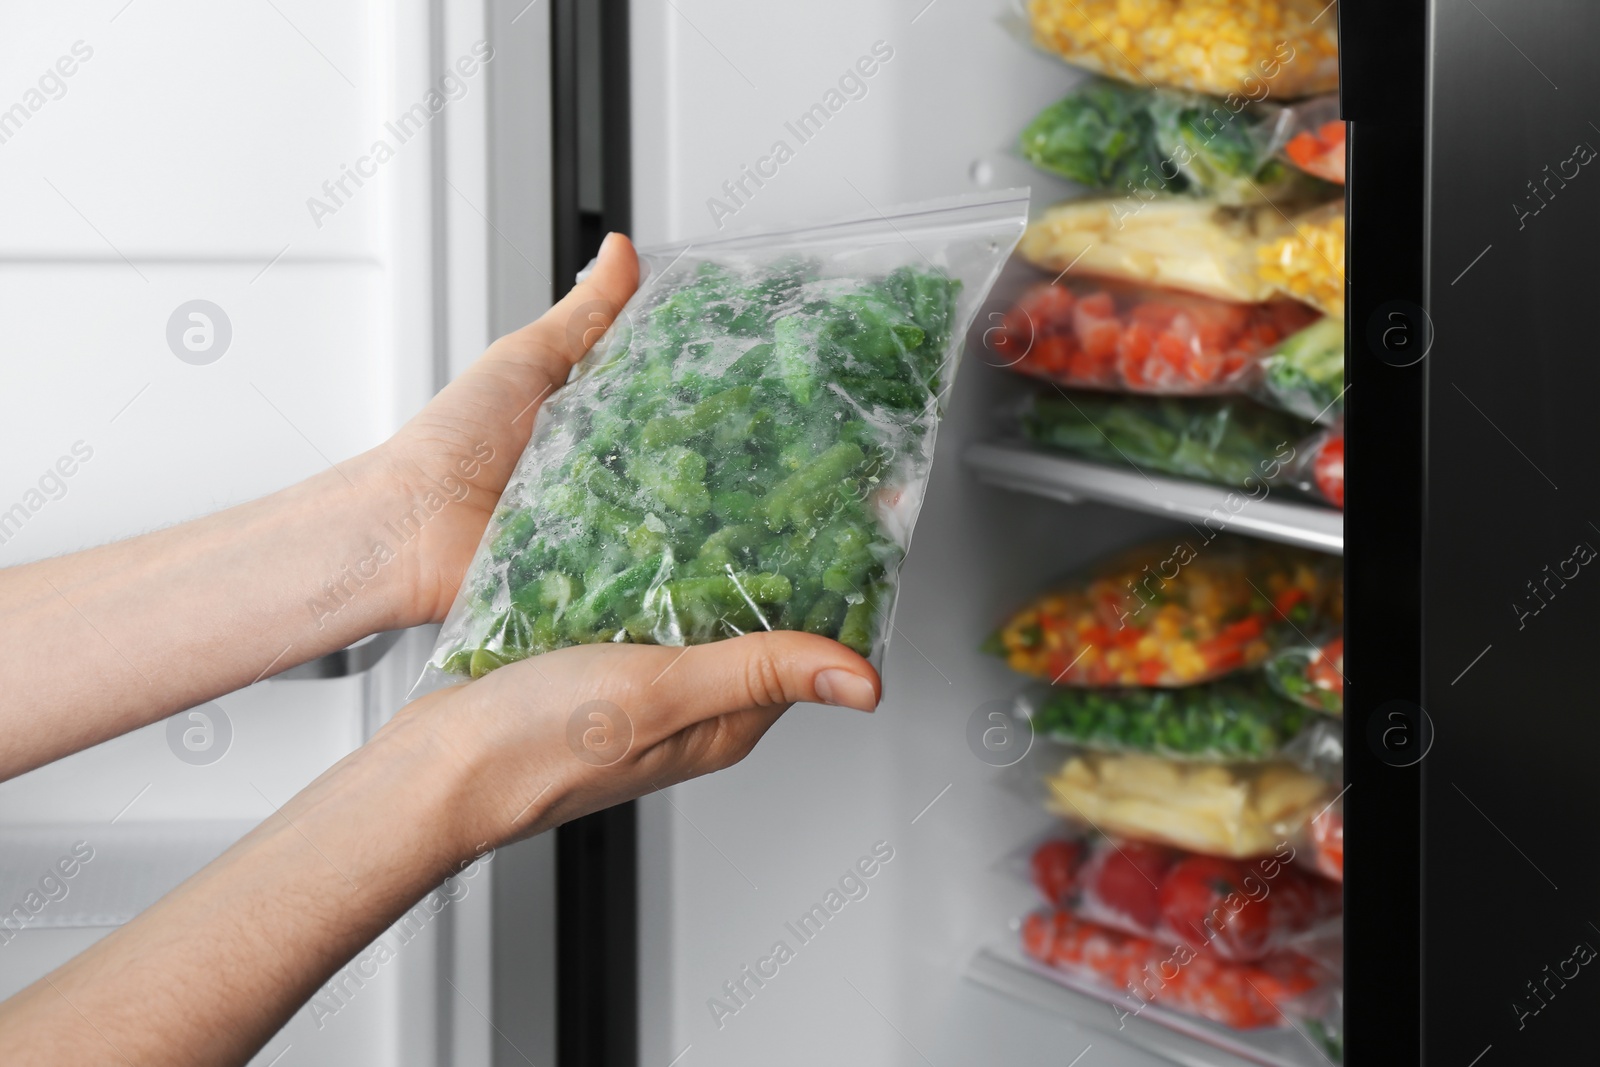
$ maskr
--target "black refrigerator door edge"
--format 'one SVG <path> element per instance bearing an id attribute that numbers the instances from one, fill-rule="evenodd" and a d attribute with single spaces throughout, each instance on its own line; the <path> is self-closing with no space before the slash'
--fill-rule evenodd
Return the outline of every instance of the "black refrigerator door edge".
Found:
<path id="1" fill-rule="evenodd" d="M 633 802 L 585 816 L 557 829 L 557 1048 L 560 1067 L 636 1067 L 638 1060 L 637 814 Z M 554 0 L 550 7 L 551 31 L 554 300 L 566 293 L 607 232 L 631 230 L 628 0 Z"/>
<path id="2" fill-rule="evenodd" d="M 1422 0 L 1343 0 L 1339 5 L 1342 116 L 1347 120 L 1346 495 L 1345 526 L 1346 669 L 1344 814 L 1347 844 L 1345 875 L 1345 1063 L 1353 1067 L 1422 1063 L 1422 761 L 1429 729 L 1422 708 L 1422 559 L 1425 518 L 1427 359 L 1401 366 L 1428 344 L 1425 122 L 1428 5 Z"/>

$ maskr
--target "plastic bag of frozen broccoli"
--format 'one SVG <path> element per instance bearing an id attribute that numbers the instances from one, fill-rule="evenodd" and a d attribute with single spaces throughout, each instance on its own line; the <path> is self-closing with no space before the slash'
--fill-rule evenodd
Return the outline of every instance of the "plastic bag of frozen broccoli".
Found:
<path id="1" fill-rule="evenodd" d="M 485 533 L 418 688 L 431 688 L 453 676 L 477 677 L 506 663 L 574 644 L 630 641 L 683 647 L 761 630 L 803 630 L 835 638 L 880 666 L 891 625 L 898 575 L 929 474 L 936 431 L 968 326 L 1024 228 L 1029 194 L 1020 190 L 919 204 L 856 220 L 640 251 L 641 286 L 562 388 L 539 412 L 529 441 Z"/>
<path id="2" fill-rule="evenodd" d="M 1088 187 L 1124 193 L 1209 195 L 1222 204 L 1303 204 L 1332 198 L 1339 189 L 1279 159 L 1295 113 L 1277 104 L 1219 97 L 1097 78 L 1076 87 L 1065 97 L 1041 110 L 1019 136 L 1019 151 L 1034 165 Z"/>

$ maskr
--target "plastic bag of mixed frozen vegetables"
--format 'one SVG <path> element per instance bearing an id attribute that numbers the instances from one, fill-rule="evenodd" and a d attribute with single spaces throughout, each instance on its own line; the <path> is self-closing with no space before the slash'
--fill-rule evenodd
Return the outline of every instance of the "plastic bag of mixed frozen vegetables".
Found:
<path id="1" fill-rule="evenodd" d="M 1310 820 L 1335 796 L 1335 790 L 1322 776 L 1289 761 L 1218 763 L 1170 760 L 1139 753 L 1083 753 L 1074 754 L 1047 778 L 1051 809 L 1065 818 L 1109 834 L 1137 838 L 1205 854 L 1237 858 L 1263 857 L 1286 843 L 1304 843 Z"/>
<path id="2" fill-rule="evenodd" d="M 1342 419 L 1338 424 L 1315 435 L 1298 446 L 1294 460 L 1287 468 L 1286 476 L 1294 486 L 1304 493 L 1343 510 L 1344 504 L 1344 461 L 1345 443 Z"/>
<path id="3" fill-rule="evenodd" d="M 1069 386 L 1166 395 L 1195 395 L 1240 391 L 1255 380 L 1257 363 L 1289 335 L 1298 332 L 1318 315 L 1297 301 L 1281 299 L 1259 304 L 1243 304 L 1173 291 L 1085 280 L 1033 285 L 1003 317 L 1002 328 L 992 342 L 995 353 L 1016 370 Z"/>
<path id="4" fill-rule="evenodd" d="M 1028 865 L 1032 881 L 1046 902 L 1090 921 L 1232 962 L 1255 962 L 1335 929 L 1343 905 L 1339 885 L 1313 872 L 1308 851 L 1283 842 L 1266 858 L 1243 860 L 1202 855 L 1144 842 L 1103 837 L 1073 838 L 1057 834 L 1033 847 Z"/>
<path id="5" fill-rule="evenodd" d="M 1262 662 L 1284 634 L 1337 621 L 1342 588 L 1339 559 L 1289 546 L 1262 543 L 1220 533 L 1208 540 L 1151 543 L 1118 553 L 1037 598 L 1009 618 L 985 645 L 1018 672 L 1058 685 L 1184 686 L 1212 679 Z"/>
<path id="6" fill-rule="evenodd" d="M 1278 692 L 1309 708 L 1337 716 L 1342 715 L 1343 661 L 1343 633 L 1336 631 L 1329 636 L 1310 642 L 1302 640 L 1286 644 L 1274 651 L 1264 665 L 1264 674 Z"/>
<path id="7" fill-rule="evenodd" d="M 1138 397 L 1079 391 L 1042 392 L 1025 400 L 1021 415 L 1021 432 L 1033 443 L 1116 465 L 1131 465 L 1141 471 L 1212 482 L 1254 496 L 1288 481 L 1287 468 L 1310 427 L 1298 419 L 1241 397 Z"/>
<path id="8" fill-rule="evenodd" d="M 1322 316 L 1302 330 L 1279 343 L 1259 364 L 1260 375 L 1257 393 L 1264 401 L 1309 421 L 1332 425 L 1342 414 L 1344 391 L 1344 331 L 1342 319 L 1335 316 Z"/>
<path id="9" fill-rule="evenodd" d="M 1333 91 L 1338 87 L 1337 15 L 1324 0 L 1143 0 L 1025 0 L 1026 20 L 1035 44 L 1072 64 L 1134 84 L 1159 84 L 1237 99 L 1292 98 Z"/>
<path id="10" fill-rule="evenodd" d="M 1262 276 L 1261 248 L 1289 230 L 1283 216 L 1271 205 L 1229 207 L 1207 199 L 1144 195 L 1075 200 L 1053 205 L 1030 224 L 1017 248 L 1025 259 L 1054 275 L 1070 270 L 1076 275 L 1119 280 L 1154 287 L 1182 290 L 1233 302 L 1258 303 L 1279 295 L 1274 282 Z"/>
<path id="11" fill-rule="evenodd" d="M 1134 86 L 1106 79 L 1095 79 L 1040 112 L 1019 136 L 1020 151 L 1032 164 L 1085 186 L 1113 191 L 1209 195 L 1226 204 L 1303 202 L 1331 198 L 1338 190 L 1280 159 L 1290 127 L 1290 113 L 1277 104 L 1256 104 L 1167 89 Z"/>
<path id="12" fill-rule="evenodd" d="M 1299 102 L 1288 109 L 1282 155 L 1305 173 L 1341 185 L 1345 183 L 1346 124 L 1339 118 L 1339 102 L 1336 94 Z"/>
<path id="13" fill-rule="evenodd" d="M 1343 201 L 1338 201 L 1306 212 L 1290 220 L 1288 231 L 1262 243 L 1257 252 L 1259 278 L 1277 293 L 1307 302 L 1332 317 L 1343 319 L 1344 309 L 1346 220 Z"/>
<path id="14" fill-rule="evenodd" d="M 532 437 L 495 512 L 446 623 L 429 670 L 434 675 L 479 675 L 514 660 L 575 643 L 636 642 L 683 646 L 765 629 L 800 629 L 833 637 L 881 664 L 898 577 L 930 466 L 943 398 L 951 384 L 964 333 L 1023 227 L 1028 193 L 1012 192 L 905 207 L 888 215 L 773 233 L 724 238 L 640 253 L 645 279 L 616 321 L 537 416 Z"/>
<path id="15" fill-rule="evenodd" d="M 1029 720 L 1034 735 L 1093 751 L 1138 752 L 1185 760 L 1242 761 L 1276 758 L 1284 753 L 1318 717 L 1308 707 L 1275 691 L 1259 673 L 1250 672 L 1198 685 L 1175 687 L 1115 687 L 1035 686 L 1017 696 L 1017 711 Z"/>

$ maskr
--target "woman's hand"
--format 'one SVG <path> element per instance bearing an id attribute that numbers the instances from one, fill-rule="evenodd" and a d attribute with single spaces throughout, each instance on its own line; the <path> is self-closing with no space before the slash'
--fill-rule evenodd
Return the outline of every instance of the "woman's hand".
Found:
<path id="1" fill-rule="evenodd" d="M 821 700 L 868 708 L 878 699 L 877 675 L 861 657 L 831 640 L 803 633 L 764 633 L 686 649 L 623 645 L 578 646 L 508 665 L 479 680 L 418 699 L 372 739 L 291 799 L 218 859 L 146 911 L 0 1007 L 0 1045 L 16 1063 L 244 1064 L 332 976 L 439 883 L 489 847 L 535 833 L 583 814 L 734 763 L 746 754 L 791 702 Z"/>
<path id="2" fill-rule="evenodd" d="M 421 534 L 396 552 L 401 582 L 393 592 L 399 627 L 443 620 L 495 506 L 527 442 L 539 407 L 566 381 L 571 368 L 599 338 L 638 285 L 638 263 L 633 247 L 625 235 L 614 233 L 605 238 L 593 273 L 536 321 L 494 342 L 480 359 L 442 391 L 375 454 L 381 487 L 397 527 L 418 528 Z"/>
<path id="3" fill-rule="evenodd" d="M 873 710 L 881 692 L 877 674 L 863 658 L 833 640 L 805 633 L 778 631 L 685 648 L 616 644 L 572 647 L 507 665 L 472 683 L 437 692 L 412 703 L 373 740 L 377 748 L 392 743 L 434 754 L 441 771 L 459 774 L 462 792 L 455 850 L 465 859 L 484 843 L 498 844 L 532 835 L 582 815 L 739 762 L 792 702 L 810 701 Z"/>

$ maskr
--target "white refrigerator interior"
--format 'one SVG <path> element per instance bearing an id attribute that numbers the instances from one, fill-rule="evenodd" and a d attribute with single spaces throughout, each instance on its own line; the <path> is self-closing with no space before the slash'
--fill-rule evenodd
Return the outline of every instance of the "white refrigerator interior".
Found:
<path id="1" fill-rule="evenodd" d="M 8 208 L 0 236 L 0 305 L 7 386 L 0 398 L 6 445 L 0 456 L 0 567 L 67 552 L 215 511 L 286 486 L 380 442 L 425 401 L 460 354 L 480 351 L 485 335 L 485 68 L 428 121 L 401 119 L 436 85 L 438 56 L 450 63 L 484 39 L 483 6 L 412 1 L 323 4 L 299 0 L 220 5 L 193 0 L 102 0 L 74 5 L 12 5 L 0 43 L 0 68 L 9 73 L 0 110 L 0 194 Z M 115 927 L 220 851 L 362 741 L 400 704 L 427 635 L 409 634 L 371 669 L 345 678 L 271 679 L 0 785 L 0 902 L 9 920 L 0 940 L 0 997 L 20 989 Z M 286 1067 L 488 1063 L 489 1024 L 467 1001 L 489 1004 L 487 875 L 417 934 L 391 929 L 392 961 L 362 967 L 302 1010 L 253 1062 Z M 59 857 L 81 859 L 72 878 L 33 897 Z M 86 622 L 84 641 L 117 640 L 117 619 Z M 259 649 L 263 674 L 291 650 Z M 74 457 L 70 478 L 50 477 L 61 457 Z M 454 205 L 439 197 L 441 173 L 453 182 Z M 380 139 L 393 149 L 380 163 L 371 156 Z"/>
<path id="2" fill-rule="evenodd" d="M 1012 868 L 1015 852 L 1051 821 L 1010 772 L 987 766 L 967 746 L 968 723 L 981 706 L 1016 692 L 1018 677 L 977 648 L 995 622 L 1048 579 L 1108 549 L 1171 526 L 1160 519 L 1097 506 L 1050 503 L 981 486 L 961 461 L 964 448 L 991 435 L 994 415 L 1014 384 L 984 364 L 981 333 L 1028 272 L 1010 268 L 974 328 L 938 443 L 934 472 L 907 562 L 884 677 L 887 697 L 875 715 L 813 705 L 793 708 L 741 766 L 646 799 L 641 819 L 641 1062 L 706 1067 L 760 1062 L 949 1065 L 976 1063 L 1142 1065 L 1160 1061 L 1116 1039 L 1113 1012 L 1090 1028 L 989 991 L 964 977 L 979 948 L 1016 942 L 1011 922 L 1031 906 L 1031 890 Z M 731 0 L 633 4 L 634 220 L 642 243 L 841 214 L 873 214 L 903 202 L 987 188 L 1031 185 L 1035 209 L 1072 190 L 1028 167 L 1011 149 L 1017 130 L 1081 76 L 1009 36 L 996 3 L 837 1 L 755 8 Z M 823 922 L 800 923 L 876 847 L 875 873 Z"/>

